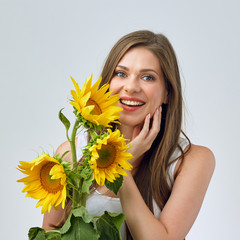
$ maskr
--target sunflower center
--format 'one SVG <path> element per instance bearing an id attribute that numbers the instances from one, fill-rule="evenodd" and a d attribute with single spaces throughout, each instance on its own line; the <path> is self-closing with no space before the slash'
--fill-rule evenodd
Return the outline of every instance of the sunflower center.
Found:
<path id="1" fill-rule="evenodd" d="M 102 148 L 99 150 L 98 151 L 99 158 L 97 160 L 97 164 L 98 168 L 106 168 L 112 164 L 115 160 L 116 156 L 116 150 L 114 146 L 114 145 L 108 143 L 107 145 L 102 145 Z"/>
<path id="2" fill-rule="evenodd" d="M 92 105 L 94 105 L 94 108 L 91 112 L 91 114 L 98 115 L 102 114 L 102 111 L 98 104 L 93 100 L 90 98 L 87 103 L 87 106 Z"/>
<path id="3" fill-rule="evenodd" d="M 43 187 L 47 192 L 51 193 L 55 193 L 63 189 L 63 185 L 61 185 L 60 180 L 61 179 L 51 179 L 51 175 L 49 173 L 52 168 L 56 163 L 50 162 L 44 165 L 43 165 L 40 171 L 40 180 Z"/>

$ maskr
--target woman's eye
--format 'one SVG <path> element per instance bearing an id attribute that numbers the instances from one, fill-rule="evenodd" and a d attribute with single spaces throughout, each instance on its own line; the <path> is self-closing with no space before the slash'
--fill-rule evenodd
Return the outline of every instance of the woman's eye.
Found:
<path id="1" fill-rule="evenodd" d="M 143 77 L 144 80 L 149 81 L 153 81 L 154 79 L 155 78 L 149 75 L 147 75 Z"/>
<path id="2" fill-rule="evenodd" d="M 121 78 L 126 77 L 126 74 L 122 72 L 116 72 L 116 76 L 121 77 Z"/>

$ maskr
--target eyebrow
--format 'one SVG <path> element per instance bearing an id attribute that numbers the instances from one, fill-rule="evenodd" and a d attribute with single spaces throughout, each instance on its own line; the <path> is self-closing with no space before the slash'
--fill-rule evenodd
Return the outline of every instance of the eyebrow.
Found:
<path id="1" fill-rule="evenodd" d="M 159 75 L 155 70 L 148 68 L 144 69 L 141 69 L 140 72 L 147 72 L 151 71 L 158 75 L 159 77 Z M 121 68 L 128 71 L 130 69 L 126 67 L 127 66 L 117 65 L 117 67 Z"/>
<path id="2" fill-rule="evenodd" d="M 120 65 L 115 66 L 118 67 L 122 68 L 126 70 L 129 70 L 127 67 Z"/>

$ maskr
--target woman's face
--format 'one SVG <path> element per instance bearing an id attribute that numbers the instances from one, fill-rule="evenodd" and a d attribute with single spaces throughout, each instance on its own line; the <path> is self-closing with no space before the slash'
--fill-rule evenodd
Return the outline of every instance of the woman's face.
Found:
<path id="1" fill-rule="evenodd" d="M 123 108 L 120 118 L 120 122 L 126 125 L 135 126 L 143 123 L 145 118 L 148 113 L 153 114 L 162 103 L 167 103 L 167 93 L 164 82 L 164 78 L 159 63 L 158 58 L 149 50 L 143 47 L 135 47 L 126 52 L 126 53 L 119 62 L 115 70 L 114 76 L 110 82 L 110 91 L 113 91 L 113 94 L 119 94 L 121 103 L 117 104 Z"/>

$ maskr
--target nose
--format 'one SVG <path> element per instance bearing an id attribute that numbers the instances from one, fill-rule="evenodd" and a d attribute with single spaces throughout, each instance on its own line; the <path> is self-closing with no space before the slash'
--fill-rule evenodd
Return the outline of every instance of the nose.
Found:
<path id="1" fill-rule="evenodd" d="M 140 92 L 141 90 L 140 84 L 138 78 L 134 76 L 129 76 L 125 82 L 124 87 L 124 91 L 128 93 L 131 93 Z"/>

